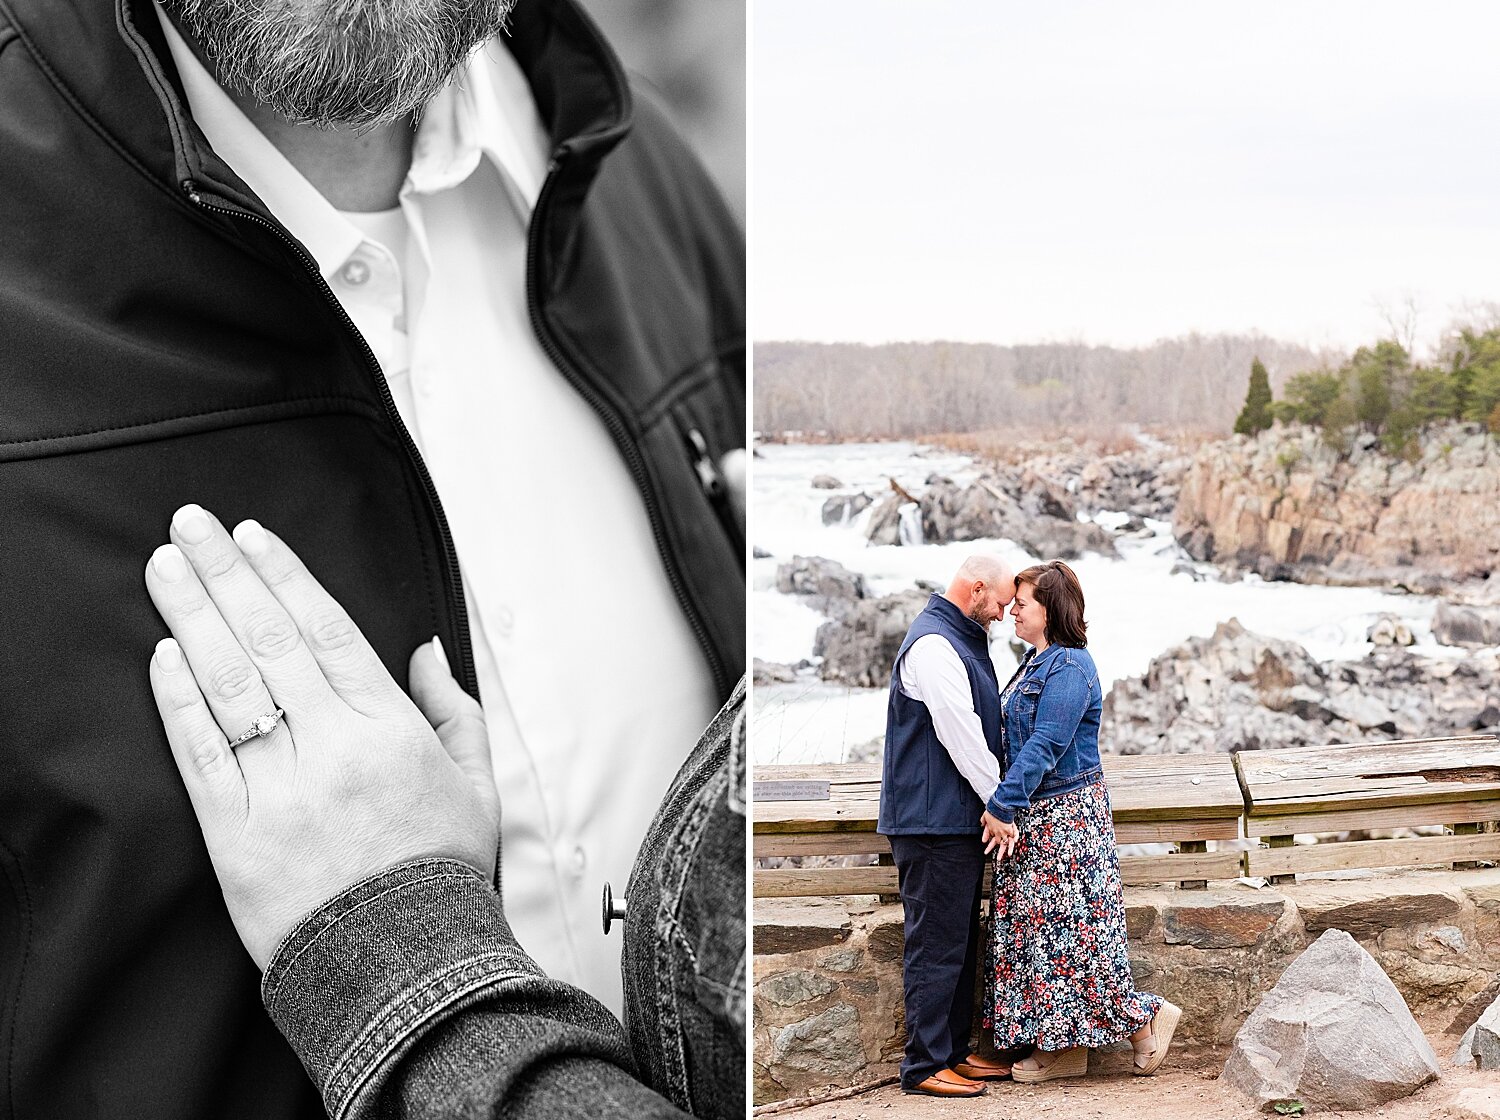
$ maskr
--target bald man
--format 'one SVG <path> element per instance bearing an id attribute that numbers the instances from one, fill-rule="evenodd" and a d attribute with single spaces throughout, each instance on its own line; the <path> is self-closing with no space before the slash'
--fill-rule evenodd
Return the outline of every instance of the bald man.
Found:
<path id="1" fill-rule="evenodd" d="M 988 627 L 1002 616 L 1015 591 L 1013 571 L 998 557 L 977 554 L 964 561 L 944 595 L 934 595 L 905 636 L 891 673 L 878 831 L 891 841 L 905 913 L 904 995 L 907 1039 L 900 1081 L 904 1092 L 943 1096 L 977 1096 L 985 1091 L 984 1081 L 1008 1077 L 1010 1068 L 971 1055 L 969 1045 L 978 944 L 980 884 L 984 859 L 980 823 L 985 804 L 1000 782 L 1000 691 L 988 644 Z"/>

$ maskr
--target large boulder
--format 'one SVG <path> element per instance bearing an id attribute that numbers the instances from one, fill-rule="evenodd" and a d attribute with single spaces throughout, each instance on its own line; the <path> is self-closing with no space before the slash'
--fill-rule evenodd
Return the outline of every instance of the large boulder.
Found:
<path id="1" fill-rule="evenodd" d="M 1363 1111 L 1406 1096 L 1440 1075 L 1437 1058 L 1399 992 L 1373 958 L 1347 932 L 1329 929 L 1291 964 L 1254 1010 L 1237 1035 L 1221 1078 L 1255 1101 L 1266 1112 L 1280 1102 L 1300 1101 L 1310 1110 Z"/>
<path id="2" fill-rule="evenodd" d="M 1497 998 L 1464 1035 L 1454 1056 L 1454 1064 L 1459 1065 L 1477 1064 L 1478 1068 L 1489 1070 L 1500 1069 L 1500 998 Z"/>
<path id="3" fill-rule="evenodd" d="M 823 657 L 819 674 L 823 679 L 866 688 L 884 687 L 888 682 L 891 669 L 907 630 L 930 599 L 927 593 L 913 590 L 879 598 L 857 600 L 848 611 L 820 627 L 815 638 L 814 655 Z"/>
<path id="4" fill-rule="evenodd" d="M 1500 645 L 1500 605 L 1462 605 L 1441 601 L 1435 611 L 1432 626 L 1434 638 L 1444 645 L 1477 648 Z"/>
<path id="5" fill-rule="evenodd" d="M 827 499 L 822 507 L 821 514 L 822 523 L 826 526 L 845 525 L 873 504 L 874 500 L 869 494 L 860 492 L 850 495 L 836 495 Z"/>
<path id="6" fill-rule="evenodd" d="M 776 576 L 776 588 L 780 593 L 805 597 L 810 606 L 832 616 L 838 616 L 850 609 L 855 602 L 868 597 L 868 589 L 863 575 L 849 570 L 837 562 L 821 557 L 794 556 L 791 561 L 778 565 Z"/>

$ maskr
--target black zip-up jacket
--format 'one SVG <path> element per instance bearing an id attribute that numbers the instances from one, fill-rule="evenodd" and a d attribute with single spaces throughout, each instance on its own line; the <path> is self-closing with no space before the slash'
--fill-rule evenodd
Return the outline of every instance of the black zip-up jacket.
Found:
<path id="1" fill-rule="evenodd" d="M 463 685 L 477 690 L 457 563 L 438 498 L 372 357 L 302 248 L 210 147 L 193 121 L 148 0 L 0 0 L 0 1117 L 282 1118 L 322 1115 L 315 1091 L 260 1005 L 256 971 L 231 927 L 149 692 L 146 665 L 163 628 L 144 591 L 142 569 L 179 503 L 199 501 L 230 523 L 253 515 L 279 532 L 350 611 L 400 681 L 411 649 L 438 633 Z M 743 552 L 712 463 L 744 440 L 742 241 L 734 220 L 659 110 L 630 90 L 615 58 L 572 0 L 524 0 L 507 43 L 527 76 L 553 144 L 553 161 L 532 221 L 527 281 L 534 329 L 559 369 L 603 417 L 643 495 L 672 584 L 725 698 L 743 664 Z M 546 502 L 545 472 L 528 476 Z"/>

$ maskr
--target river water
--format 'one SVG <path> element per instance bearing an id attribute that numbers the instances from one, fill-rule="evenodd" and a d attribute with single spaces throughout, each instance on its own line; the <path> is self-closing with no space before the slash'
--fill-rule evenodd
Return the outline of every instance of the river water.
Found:
<path id="1" fill-rule="evenodd" d="M 1226 581 L 1213 565 L 1193 564 L 1202 581 L 1171 569 L 1188 558 L 1173 541 L 1168 522 L 1151 521 L 1149 539 L 1116 538 L 1120 559 L 1091 555 L 1071 562 L 1086 593 L 1090 648 L 1106 691 L 1115 680 L 1144 674 L 1152 658 L 1189 637 L 1210 635 L 1219 623 L 1236 617 L 1248 630 L 1299 643 L 1320 660 L 1359 658 L 1369 652 L 1368 629 L 1379 614 L 1397 615 L 1411 626 L 1420 653 L 1460 658 L 1462 651 L 1436 645 L 1430 631 L 1436 599 L 1369 589 L 1269 583 L 1253 575 Z M 1010 541 L 870 547 L 864 536 L 869 511 L 844 526 L 824 527 L 820 509 L 830 495 L 858 490 L 885 494 L 892 478 L 910 490 L 921 490 L 929 474 L 943 474 L 962 484 L 979 475 L 972 459 L 907 442 L 825 445 L 761 445 L 753 470 L 751 533 L 753 543 L 773 556 L 752 563 L 752 656 L 789 665 L 811 657 L 815 632 L 825 618 L 798 598 L 775 591 L 776 565 L 796 555 L 827 557 L 865 575 L 874 595 L 910 588 L 918 577 L 945 585 L 965 556 L 974 551 L 995 551 L 1018 568 L 1040 560 Z M 805 673 L 793 683 L 754 687 L 752 749 L 757 764 L 843 762 L 849 749 L 883 735 L 886 691 L 834 686 Z M 1014 666 L 1009 618 L 992 630 L 992 653 L 1002 681 Z M 818 474 L 830 474 L 846 485 L 840 491 L 813 489 L 809 482 Z M 1096 519 L 1107 528 L 1123 523 L 1124 514 L 1100 514 Z"/>

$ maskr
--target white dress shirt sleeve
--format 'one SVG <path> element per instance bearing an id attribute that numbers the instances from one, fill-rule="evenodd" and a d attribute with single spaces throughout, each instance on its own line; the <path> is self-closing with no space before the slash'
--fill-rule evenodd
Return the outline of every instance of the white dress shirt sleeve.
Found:
<path id="1" fill-rule="evenodd" d="M 900 665 L 900 686 L 906 695 L 923 703 L 929 710 L 937 736 L 962 776 L 971 786 L 982 802 L 987 804 L 1000 782 L 999 762 L 987 744 L 981 722 L 975 708 L 968 674 L 959 655 L 947 639 L 938 634 L 929 634 L 918 639 L 907 652 Z"/>

